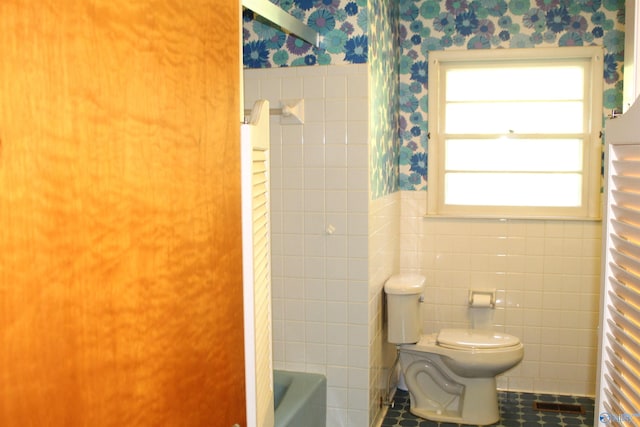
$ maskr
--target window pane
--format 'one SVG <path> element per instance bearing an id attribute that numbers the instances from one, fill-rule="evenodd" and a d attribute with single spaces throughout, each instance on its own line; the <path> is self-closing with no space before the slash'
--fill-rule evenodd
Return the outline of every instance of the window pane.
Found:
<path id="1" fill-rule="evenodd" d="M 512 131 L 516 133 L 583 133 L 583 102 L 520 102 L 490 103 L 478 102 L 476 103 L 447 103 L 445 114 L 445 132 L 452 134 L 491 133 L 506 134 Z"/>
<path id="2" fill-rule="evenodd" d="M 600 144 L 595 137 L 602 124 L 601 102 L 592 103 L 592 94 L 600 101 L 603 67 L 602 47 L 589 47 L 567 47 L 564 51 L 543 49 L 508 49 L 491 52 L 434 51 L 430 53 L 429 106 L 432 138 L 429 142 L 430 167 L 427 172 L 431 187 L 428 196 L 428 214 L 493 216 L 498 215 L 532 216 L 557 215 L 597 217 L 598 186 L 597 178 L 602 161 L 596 150 Z"/>
<path id="3" fill-rule="evenodd" d="M 451 101 L 527 100 L 582 100 L 584 88 L 584 72 L 582 67 L 576 66 L 556 66 L 552 67 L 539 67 L 463 68 L 446 71 L 446 100 Z"/>
<path id="4" fill-rule="evenodd" d="M 498 173 L 445 173 L 445 204 L 450 205 L 510 206 L 537 206 L 575 207 L 581 205 L 581 175 L 576 173 L 572 174 Z"/>
<path id="5" fill-rule="evenodd" d="M 501 138 L 497 139 L 483 139 L 445 140 L 445 170 L 470 171 L 515 171 L 578 172 L 582 170 L 583 157 L 582 148 L 582 141 L 578 139 L 520 139 Z"/>

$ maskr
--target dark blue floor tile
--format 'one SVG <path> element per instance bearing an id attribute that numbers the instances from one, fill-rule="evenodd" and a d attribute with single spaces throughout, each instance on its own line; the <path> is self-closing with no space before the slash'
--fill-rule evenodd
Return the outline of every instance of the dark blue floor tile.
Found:
<path id="1" fill-rule="evenodd" d="M 581 397 L 512 392 L 499 392 L 498 396 L 501 415 L 500 421 L 492 425 L 496 427 L 550 427 L 554 426 L 581 427 L 591 427 L 593 423 L 594 399 L 586 397 Z M 409 396 L 407 392 L 398 390 L 394 399 L 394 407 L 390 408 L 383 422 L 383 427 L 466 427 L 460 424 L 446 423 L 439 423 L 434 421 L 424 420 L 414 415 L 409 412 Z M 563 403 L 578 404 L 582 405 L 585 411 L 584 415 L 561 412 L 540 411 L 535 409 L 533 405 L 535 401 Z"/>

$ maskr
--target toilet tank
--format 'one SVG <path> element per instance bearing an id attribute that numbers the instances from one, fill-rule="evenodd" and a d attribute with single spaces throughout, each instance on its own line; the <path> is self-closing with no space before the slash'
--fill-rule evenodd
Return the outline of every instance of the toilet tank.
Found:
<path id="1" fill-rule="evenodd" d="M 425 279 L 423 276 L 415 274 L 399 274 L 390 277 L 386 282 L 384 288 L 386 296 L 387 316 L 388 342 L 396 344 L 414 343 L 419 341 L 421 333 L 421 317 L 420 313 L 421 297 L 424 290 Z"/>

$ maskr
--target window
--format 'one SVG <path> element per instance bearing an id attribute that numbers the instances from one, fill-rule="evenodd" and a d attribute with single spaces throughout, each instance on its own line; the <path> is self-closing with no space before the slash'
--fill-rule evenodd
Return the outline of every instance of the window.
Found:
<path id="1" fill-rule="evenodd" d="M 429 53 L 429 123 L 428 214 L 457 216 L 600 218 L 600 193 L 603 57 L 601 47 L 568 47 L 564 48 L 509 49 L 473 51 L 439 51 Z"/>

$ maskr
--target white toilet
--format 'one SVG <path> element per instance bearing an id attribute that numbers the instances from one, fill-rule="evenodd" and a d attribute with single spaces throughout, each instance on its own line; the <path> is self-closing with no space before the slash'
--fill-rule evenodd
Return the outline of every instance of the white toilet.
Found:
<path id="1" fill-rule="evenodd" d="M 402 274 L 389 278 L 384 287 L 387 298 L 388 342 L 398 345 L 400 365 L 410 396 L 410 410 L 413 414 L 426 419 L 437 421 L 479 425 L 493 424 L 500 418 L 495 377 L 518 364 L 524 356 L 523 346 L 517 337 L 488 330 L 464 329 L 445 329 L 430 335 L 421 335 L 421 325 L 420 306 L 425 280 L 423 276 Z"/>

